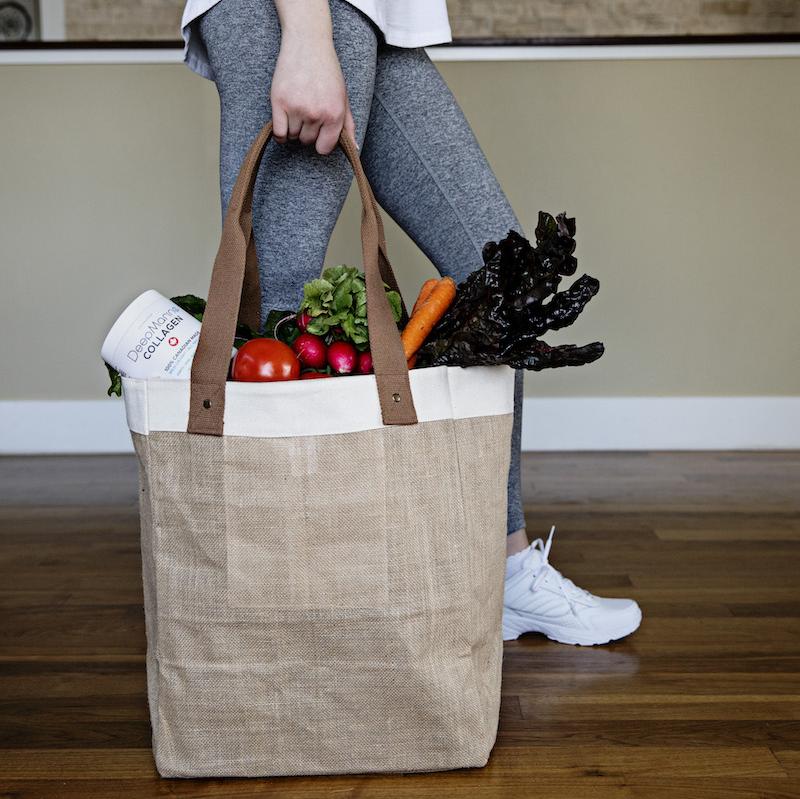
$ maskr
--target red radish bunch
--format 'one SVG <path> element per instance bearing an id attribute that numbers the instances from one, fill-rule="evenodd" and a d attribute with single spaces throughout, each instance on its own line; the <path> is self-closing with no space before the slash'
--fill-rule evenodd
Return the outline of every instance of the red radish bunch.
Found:
<path id="1" fill-rule="evenodd" d="M 370 374 L 373 368 L 372 357 L 369 351 L 359 353 L 351 342 L 343 341 L 333 341 L 327 345 L 322 337 L 306 332 L 311 317 L 306 312 L 299 312 L 296 318 L 297 327 L 302 331 L 292 344 L 292 348 L 300 363 L 305 370 L 300 379 L 315 379 L 329 377 L 336 375 L 363 374 Z M 336 328 L 332 332 L 342 334 L 341 328 Z M 323 371 L 328 367 L 333 374 Z"/>

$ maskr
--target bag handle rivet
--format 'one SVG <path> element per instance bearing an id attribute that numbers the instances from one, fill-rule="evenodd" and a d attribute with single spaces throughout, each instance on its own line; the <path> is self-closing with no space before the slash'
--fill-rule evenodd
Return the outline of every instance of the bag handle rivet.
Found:
<path id="1" fill-rule="evenodd" d="M 394 393 L 392 396 L 393 400 L 395 403 L 399 403 L 401 399 L 401 397 L 399 393 Z"/>
<path id="2" fill-rule="evenodd" d="M 204 399 L 202 404 L 205 409 L 210 409 L 212 404 L 210 400 L 208 399 Z"/>

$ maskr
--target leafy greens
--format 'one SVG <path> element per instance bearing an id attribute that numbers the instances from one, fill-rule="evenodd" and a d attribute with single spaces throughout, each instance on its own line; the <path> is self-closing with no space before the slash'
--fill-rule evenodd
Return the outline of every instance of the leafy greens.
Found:
<path id="1" fill-rule="evenodd" d="M 303 300 L 299 311 L 305 311 L 311 318 L 307 326 L 307 332 L 326 338 L 332 332 L 336 338 L 337 329 L 341 329 L 343 336 L 361 350 L 368 349 L 369 335 L 368 337 L 366 286 L 364 274 L 354 267 L 336 266 L 324 270 L 321 277 L 305 284 Z M 400 295 L 395 291 L 389 290 L 387 285 L 386 295 L 390 304 L 395 322 L 400 322 L 402 308 Z"/>
<path id="2" fill-rule="evenodd" d="M 562 277 L 574 275 L 577 267 L 575 233 L 575 220 L 562 213 L 556 217 L 540 211 L 536 232 L 536 247 L 514 230 L 500 241 L 487 243 L 483 250 L 484 266 L 469 275 L 458 287 L 455 301 L 433 330 L 418 354 L 418 366 L 507 364 L 515 368 L 537 370 L 565 366 L 578 366 L 597 360 L 604 352 L 603 343 L 595 342 L 583 346 L 565 345 L 552 347 L 538 338 L 542 333 L 571 325 L 599 289 L 599 281 L 585 274 L 564 291 L 557 291 Z"/>

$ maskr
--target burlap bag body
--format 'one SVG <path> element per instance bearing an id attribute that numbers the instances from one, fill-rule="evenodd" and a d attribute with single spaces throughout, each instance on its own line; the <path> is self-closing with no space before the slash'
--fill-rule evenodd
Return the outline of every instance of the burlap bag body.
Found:
<path id="1" fill-rule="evenodd" d="M 126 411 L 140 465 L 143 572 L 147 638 L 148 691 L 156 765 L 163 776 L 241 776 L 435 770 L 484 765 L 495 741 L 500 696 L 502 591 L 505 554 L 506 497 L 514 372 L 504 367 L 406 369 L 392 340 L 384 353 L 382 339 L 397 337 L 396 326 L 377 331 L 374 290 L 368 315 L 377 375 L 271 384 L 226 383 L 214 361 L 225 364 L 231 350 L 225 314 L 235 319 L 248 294 L 246 270 L 252 269 L 246 180 L 255 170 L 269 132 L 266 128 L 243 169 L 245 186 L 228 215 L 214 276 L 191 381 L 123 380 Z M 366 221 L 365 272 L 380 289 L 385 247 L 373 203 L 360 181 Z M 225 290 L 219 264 L 238 280 L 239 291 Z M 243 240 L 231 245 L 230 228 Z"/>

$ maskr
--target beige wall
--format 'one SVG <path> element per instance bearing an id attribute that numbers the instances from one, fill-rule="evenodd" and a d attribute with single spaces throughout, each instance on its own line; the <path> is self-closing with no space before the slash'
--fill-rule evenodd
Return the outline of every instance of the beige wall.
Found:
<path id="1" fill-rule="evenodd" d="M 788 60 L 538 63 L 453 63 L 442 66 L 523 222 L 531 230 L 538 209 L 567 210 L 578 217 L 579 268 L 601 279 L 601 291 L 576 325 L 559 336 L 563 341 L 605 340 L 608 354 L 593 366 L 528 376 L 527 393 L 558 396 L 677 395 L 800 395 L 798 222 L 800 207 L 800 156 L 798 152 L 800 60 Z M 0 67 L 0 94 L 3 111 L 0 157 L 0 268 L 1 399 L 102 397 L 106 382 L 97 352 L 103 336 L 120 307 L 149 286 L 166 293 L 205 292 L 219 228 L 217 186 L 217 99 L 213 86 L 178 66 Z M 391 227 L 390 247 L 405 290 L 411 294 L 430 268 L 403 235 Z M 350 202 L 334 236 L 330 261 L 357 260 L 357 208 Z"/>

